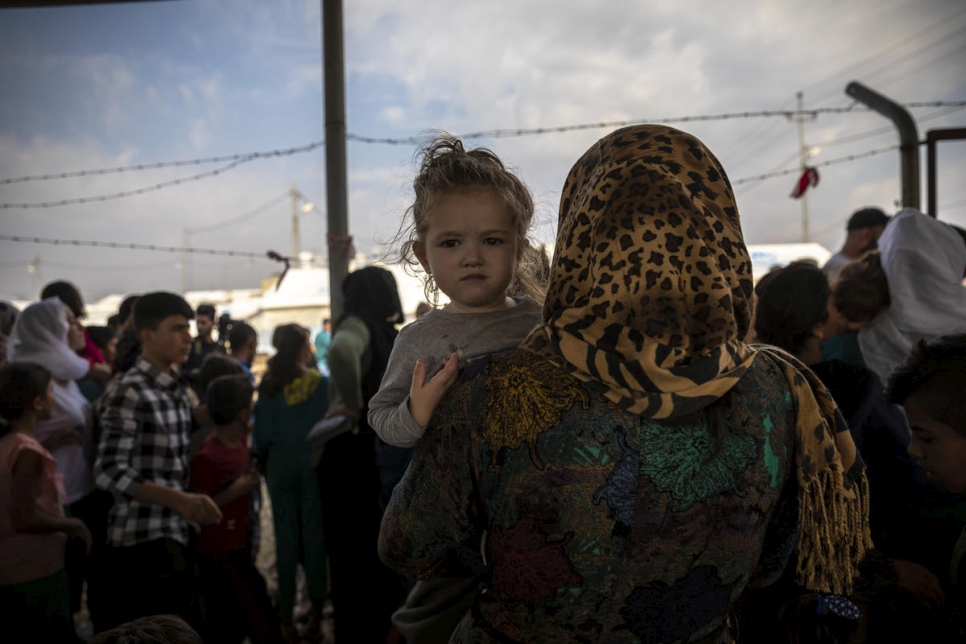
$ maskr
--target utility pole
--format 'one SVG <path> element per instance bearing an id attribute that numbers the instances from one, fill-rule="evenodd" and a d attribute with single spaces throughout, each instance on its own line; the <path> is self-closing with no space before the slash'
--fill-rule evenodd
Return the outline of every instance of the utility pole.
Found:
<path id="1" fill-rule="evenodd" d="M 300 246 L 299 217 L 298 206 L 298 198 L 299 194 L 295 183 L 293 181 L 291 189 L 292 217 L 292 241 L 293 245 L 292 258 L 293 263 L 297 268 L 299 264 Z"/>
<path id="2" fill-rule="evenodd" d="M 322 10 L 325 129 L 327 212 L 327 238 L 330 293 L 330 317 L 337 321 L 343 312 L 342 284 L 348 273 L 348 250 L 350 246 L 348 230 L 346 156 L 346 130 L 343 29 L 343 0 L 321 0 Z"/>
<path id="3" fill-rule="evenodd" d="M 800 91 L 796 93 L 797 103 L 796 115 L 791 119 L 796 122 L 798 126 L 800 168 L 802 175 L 806 171 L 809 155 L 809 149 L 805 142 L 804 131 L 804 122 L 815 120 L 815 115 L 806 115 L 803 110 L 803 93 Z M 800 198 L 802 209 L 802 242 L 807 243 L 809 239 L 808 202 L 807 190 Z"/>

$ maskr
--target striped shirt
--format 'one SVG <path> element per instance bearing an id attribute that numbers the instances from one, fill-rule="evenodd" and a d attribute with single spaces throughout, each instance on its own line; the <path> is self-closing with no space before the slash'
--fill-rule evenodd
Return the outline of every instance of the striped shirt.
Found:
<path id="1" fill-rule="evenodd" d="M 115 501 L 109 515 L 107 542 L 109 546 L 130 546 L 162 538 L 170 538 L 184 545 L 188 544 L 189 522 L 174 511 L 160 505 L 136 502 L 134 498 L 142 482 L 147 481 L 177 490 L 186 490 L 188 486 L 188 449 L 192 418 L 186 383 L 171 372 L 162 372 L 142 358 L 110 388 L 98 406 L 98 420 L 101 432 L 95 464 L 96 486 L 112 493 Z"/>

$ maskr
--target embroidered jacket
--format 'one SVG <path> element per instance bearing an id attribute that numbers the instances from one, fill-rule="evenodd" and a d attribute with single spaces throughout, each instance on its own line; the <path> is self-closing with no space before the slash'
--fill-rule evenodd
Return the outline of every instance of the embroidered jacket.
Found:
<path id="1" fill-rule="evenodd" d="M 466 613 L 451 642 L 512 641 L 648 642 L 713 641 L 727 637 L 726 617 L 745 588 L 773 583 L 783 572 L 794 546 L 797 526 L 793 469 L 794 409 L 786 380 L 772 360 L 760 355 L 722 403 L 724 431 L 716 438 L 708 409 L 677 424 L 656 422 L 621 410 L 557 367 L 520 349 L 500 358 L 484 359 L 470 367 L 445 399 L 386 510 L 379 543 L 382 560 L 402 574 L 415 579 L 473 575 L 484 569 L 481 553 L 485 551 L 489 586 L 473 610 Z"/>

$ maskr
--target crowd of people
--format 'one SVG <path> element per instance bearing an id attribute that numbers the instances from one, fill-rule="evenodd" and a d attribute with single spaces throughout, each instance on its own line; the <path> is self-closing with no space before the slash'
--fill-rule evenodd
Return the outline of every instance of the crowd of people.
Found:
<path id="1" fill-rule="evenodd" d="M 343 313 L 315 336 L 297 323 L 274 328 L 272 356 L 256 379 L 257 332 L 249 324 L 218 318 L 214 305 L 191 306 L 177 293 L 155 292 L 127 298 L 106 327 L 85 326 L 81 292 L 67 281 L 52 282 L 22 311 L 0 302 L 0 604 L 6 641 L 91 642 L 552 642 L 789 642 L 963 641 L 966 636 L 966 345 L 966 234 L 909 207 L 892 216 L 868 207 L 849 218 L 846 243 L 824 268 L 803 260 L 773 270 L 755 285 L 733 192 L 724 169 L 700 140 L 675 128 L 643 124 L 611 132 L 575 163 L 562 190 L 554 259 L 548 266 L 530 244 L 535 202 L 524 182 L 493 153 L 442 134 L 425 148 L 397 240 L 400 261 L 424 276 L 428 306 L 406 327 L 395 279 L 378 265 L 353 271 L 342 284 Z M 256 559 L 261 539 L 259 515 L 265 501 L 271 506 L 278 591 L 271 594 Z M 77 628 L 80 614 L 89 615 L 92 634 Z"/>

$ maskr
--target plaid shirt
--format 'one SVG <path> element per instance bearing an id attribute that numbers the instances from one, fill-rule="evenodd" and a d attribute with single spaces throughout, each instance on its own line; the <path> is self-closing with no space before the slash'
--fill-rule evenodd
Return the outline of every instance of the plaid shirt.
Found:
<path id="1" fill-rule="evenodd" d="M 188 486 L 188 467 L 187 456 L 191 426 L 191 407 L 187 393 L 187 385 L 173 374 L 161 372 L 144 359 L 140 359 L 135 366 L 124 374 L 107 392 L 98 406 L 98 416 L 101 432 L 95 464 L 96 486 L 112 493 L 115 500 L 109 516 L 107 542 L 110 546 L 130 546 L 162 538 L 171 538 L 187 546 L 189 534 L 189 522 L 171 509 L 159 505 L 136 502 L 134 498 L 142 482 L 149 481 L 172 489 L 186 490 Z"/>

